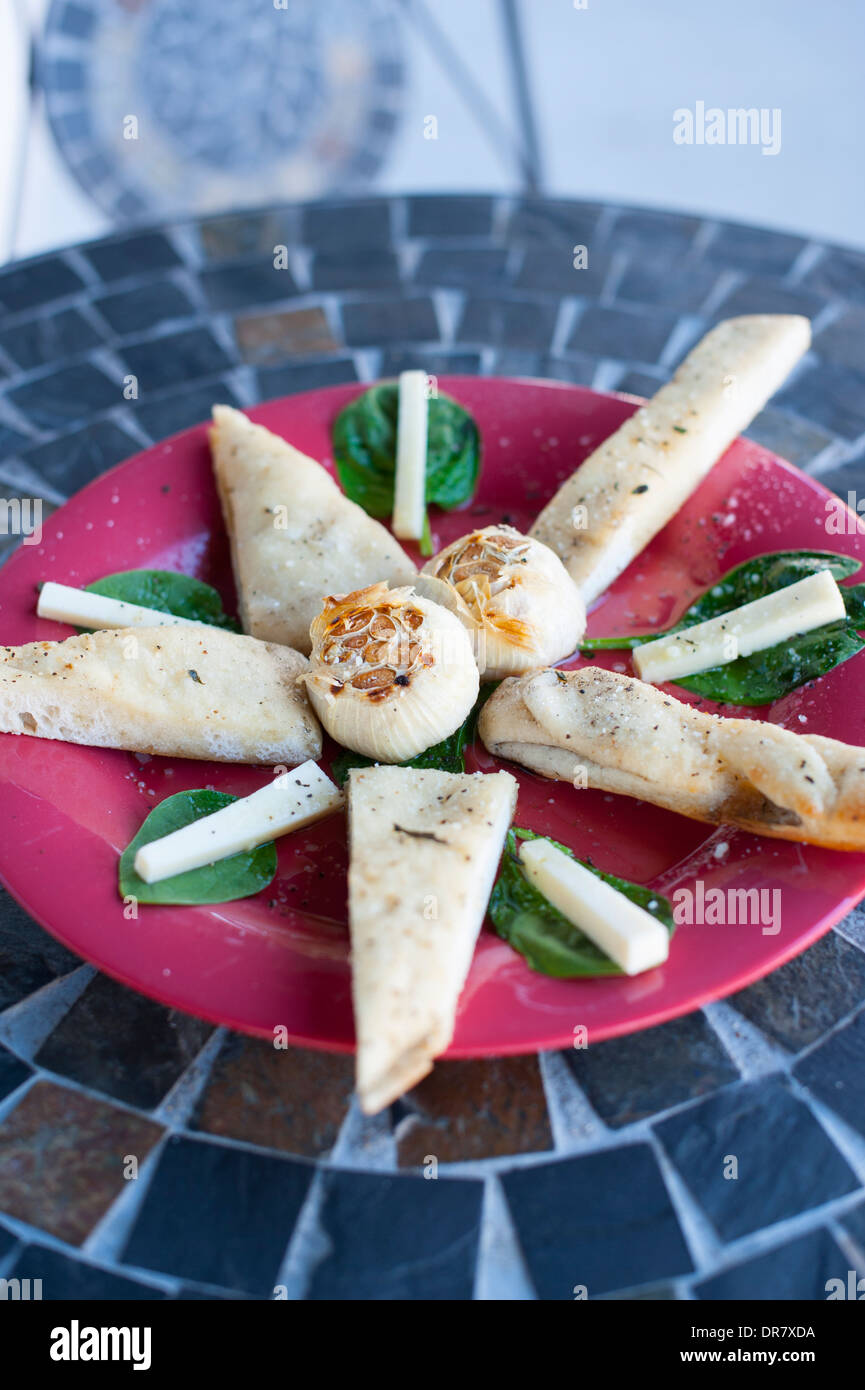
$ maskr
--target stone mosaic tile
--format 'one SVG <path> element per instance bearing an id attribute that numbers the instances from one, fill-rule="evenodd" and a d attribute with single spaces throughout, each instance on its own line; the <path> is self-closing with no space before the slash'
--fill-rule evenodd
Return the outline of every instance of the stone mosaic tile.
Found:
<path id="1" fill-rule="evenodd" d="M 286 300 L 297 294 L 297 286 L 289 268 L 274 267 L 272 254 L 267 257 L 237 264 L 220 264 L 202 271 L 199 279 L 210 307 L 215 311 L 229 311 Z"/>
<path id="2" fill-rule="evenodd" d="M 301 241 L 321 251 L 337 251 L 361 247 L 377 247 L 390 241 L 390 205 L 381 199 L 357 200 L 348 202 L 324 201 L 306 206 L 301 213 Z"/>
<path id="3" fill-rule="evenodd" d="M 332 1149 L 348 1109 L 354 1085 L 354 1066 L 352 1056 L 297 1049 L 277 1049 L 267 1041 L 230 1034 L 216 1060 L 190 1126 L 219 1136 L 237 1139 L 266 1148 L 278 1149 L 305 1157 L 320 1157 Z"/>
<path id="4" fill-rule="evenodd" d="M 442 351 L 432 348 L 384 348 L 380 363 L 380 374 L 384 377 L 395 376 L 405 370 L 424 370 L 434 375 L 473 375 L 481 372 L 480 352 L 467 350 Z"/>
<path id="5" fill-rule="evenodd" d="M 205 257 L 211 262 L 231 261 L 258 255 L 274 255 L 276 246 L 290 246 L 297 240 L 299 224 L 297 209 L 290 207 L 271 211 L 230 214 L 206 219 L 199 224 L 199 237 Z"/>
<path id="6" fill-rule="evenodd" d="M 865 375 L 835 364 L 818 363 L 806 368 L 796 379 L 795 383 L 775 397 L 774 403 L 776 407 L 787 409 L 853 442 L 865 431 Z"/>
<path id="7" fill-rule="evenodd" d="M 367 302 L 345 303 L 341 311 L 346 343 L 353 346 L 372 346 L 394 342 L 435 341 L 439 335 L 438 321 L 433 300 L 427 297 L 381 299 Z"/>
<path id="8" fill-rule="evenodd" d="M 514 348 L 545 348 L 550 345 L 555 327 L 558 311 L 557 305 L 546 301 L 508 300 L 471 295 L 466 302 L 456 334 L 458 341 L 465 342 L 504 345 Z"/>
<path id="9" fill-rule="evenodd" d="M 122 403 L 122 388 L 91 361 L 80 361 L 59 367 L 12 388 L 8 393 L 9 399 L 37 429 L 49 431 L 58 431 L 85 420 L 91 415 Z"/>
<path id="10" fill-rule="evenodd" d="M 570 1049 L 559 1054 L 569 1067 L 595 1109 L 608 1126 L 616 1128 L 709 1093 L 740 1079 L 738 1071 L 703 1014 L 696 1012 L 661 1026 L 636 1034 L 589 1045 L 585 1050 Z"/>
<path id="11" fill-rule="evenodd" d="M 542 243 L 559 245 L 571 248 L 576 245 L 587 245 L 591 249 L 601 210 L 600 205 L 580 202 L 532 198 L 518 200 L 508 223 L 506 235 L 508 241 L 520 244 Z"/>
<path id="12" fill-rule="evenodd" d="M 794 1075 L 815 1096 L 842 1117 L 852 1128 L 865 1136 L 865 1010 L 861 1010 L 855 1017 L 803 1058 L 794 1069 Z"/>
<path id="13" fill-rule="evenodd" d="M 344 357 L 330 357 L 302 363 L 258 368 L 256 372 L 257 392 L 259 400 L 267 400 L 286 395 L 357 380 L 357 372 L 353 359 Z"/>
<path id="14" fill-rule="evenodd" d="M 865 303 L 865 253 L 832 247 L 825 249 L 816 264 L 803 278 L 803 284 L 821 293 L 859 303 Z"/>
<path id="15" fill-rule="evenodd" d="M 844 1214 L 840 1219 L 840 1225 L 850 1234 L 865 1257 L 865 1201 L 862 1201 Z"/>
<path id="16" fill-rule="evenodd" d="M 835 440 L 832 434 L 800 418 L 769 406 L 755 418 L 745 432 L 746 436 L 754 440 L 786 460 L 806 469 L 819 454 Z"/>
<path id="17" fill-rule="evenodd" d="M 742 315 L 767 313 L 778 314 L 800 314 L 813 319 L 825 308 L 827 302 L 825 298 L 812 290 L 798 286 L 788 286 L 777 280 L 749 277 L 732 289 L 717 306 L 713 316 L 715 320 Z"/>
<path id="18" fill-rule="evenodd" d="M 0 1043 L 0 1099 L 5 1098 L 26 1081 L 33 1073 L 32 1068 L 22 1061 Z"/>
<path id="19" fill-rule="evenodd" d="M 154 395 L 147 394 L 131 408 L 131 413 L 141 428 L 154 440 L 162 440 L 183 430 L 210 419 L 213 403 L 221 403 L 236 406 L 242 405 L 233 388 L 222 376 L 200 384 L 188 385 L 180 389 Z"/>
<path id="20" fill-rule="evenodd" d="M 656 311 L 650 314 L 623 307 L 606 307 L 590 304 L 577 322 L 568 340 L 567 348 L 594 355 L 646 362 L 657 362 L 677 322 L 677 315 L 664 311 Z"/>
<path id="21" fill-rule="evenodd" d="M 846 1282 L 849 1262 L 829 1233 L 823 1229 L 818 1229 L 723 1271 L 713 1277 L 696 1283 L 693 1289 L 697 1298 L 703 1300 L 786 1301 L 827 1299 L 827 1281 L 838 1277 Z"/>
<path id="22" fill-rule="evenodd" d="M 787 273 L 806 244 L 806 239 L 802 237 L 740 224 L 727 223 L 721 225 L 707 246 L 706 255 L 709 260 L 727 266 L 769 276 L 780 276 Z"/>
<path id="23" fill-rule="evenodd" d="M 728 1002 L 761 1030 L 792 1052 L 798 1052 L 814 1043 L 865 999 L 865 953 L 834 932 L 826 935 L 807 951 L 748 988 L 729 997 Z"/>
<path id="24" fill-rule="evenodd" d="M 584 1286 L 589 1298 L 618 1289 L 629 1289 L 691 1272 L 690 1256 L 655 1158 L 647 1144 L 634 1144 L 507 1171 L 501 1179 L 519 1243 L 538 1297 L 543 1300 L 573 1300 L 576 1286 Z"/>
<path id="25" fill-rule="evenodd" d="M 24 313 L 75 294 L 83 288 L 83 282 L 78 273 L 59 257 L 51 256 L 0 270 L 0 306 L 8 314 Z"/>
<path id="26" fill-rule="evenodd" d="M 492 232 L 493 199 L 485 196 L 434 196 L 414 196 L 407 200 L 407 233 L 410 237 L 431 238 L 462 237 L 488 237 Z"/>
<path id="27" fill-rule="evenodd" d="M 330 1248 L 314 1269 L 306 1296 L 312 1300 L 393 1301 L 462 1301 L 472 1298 L 479 1237 L 483 1184 L 475 1180 L 402 1176 L 352 1172 L 330 1172 L 325 1175 L 320 1225 Z"/>
<path id="28" fill-rule="evenodd" d="M 7 328 L 0 330 L 0 347 L 22 371 L 38 370 L 58 361 L 85 353 L 103 343 L 105 338 L 77 308 L 69 308 L 53 314 L 45 314 Z"/>
<path id="29" fill-rule="evenodd" d="M 655 1130 L 676 1168 L 722 1238 L 731 1241 L 855 1190 L 858 1184 L 854 1174 L 805 1104 L 781 1082 L 771 1080 L 730 1088 L 655 1125 Z"/>
<path id="30" fill-rule="evenodd" d="M 140 233 L 88 244 L 82 248 L 82 254 L 103 281 L 108 282 L 175 268 L 183 263 L 166 236 L 158 232 L 146 231 Z"/>
<path id="31" fill-rule="evenodd" d="M 701 263 L 684 264 L 678 259 L 648 258 L 641 254 L 630 260 L 617 286 L 616 299 L 650 305 L 660 305 L 663 309 L 681 312 L 698 312 L 715 289 L 719 276 L 718 269 Z"/>
<path id="32" fill-rule="evenodd" d="M 159 1289 L 129 1277 L 73 1259 L 55 1250 L 34 1244 L 25 1246 L 7 1277 L 42 1281 L 41 1297 L 43 1301 L 125 1301 L 162 1300 L 166 1295 Z"/>
<path id="33" fill-rule="evenodd" d="M 698 218 L 648 209 L 625 209 L 615 219 L 609 241 L 616 249 L 625 249 L 638 252 L 641 258 L 661 251 L 670 258 L 679 256 L 690 248 L 701 224 Z"/>
<path id="34" fill-rule="evenodd" d="M 37 1081 L 0 1124 L 0 1211 L 29 1223 L 70 1244 L 80 1245 L 126 1185 L 124 1166 L 131 1155 L 141 1164 L 163 1132 L 159 1124 L 86 1094 L 46 1081 Z"/>
<path id="35" fill-rule="evenodd" d="M 272 1294 L 281 1261 L 314 1172 L 310 1165 L 219 1144 L 174 1137 L 169 1140 L 121 1257 L 121 1263 L 175 1275 L 183 1279 L 268 1296 Z"/>
<path id="36" fill-rule="evenodd" d="M 397 287 L 400 280 L 399 264 L 395 253 L 391 249 L 377 248 L 360 248 L 347 255 L 343 252 L 324 252 L 314 256 L 311 268 L 311 282 L 314 289 L 319 290 L 345 289 L 353 291 Z"/>
<path id="37" fill-rule="evenodd" d="M 140 395 L 176 387 L 177 383 L 217 374 L 233 364 L 231 358 L 209 328 L 197 327 L 125 343 L 122 348 L 122 357 L 129 371 L 137 377 Z"/>
<path id="38" fill-rule="evenodd" d="M 416 268 L 414 278 L 417 284 L 425 286 L 438 286 L 483 291 L 505 283 L 508 251 L 503 247 L 449 247 L 430 249 L 423 253 Z"/>
<path id="39" fill-rule="evenodd" d="M 815 337 L 813 346 L 815 351 L 825 360 L 854 368 L 861 373 L 865 373 L 865 306 L 861 307 L 850 307 L 838 318 L 834 320 Z"/>
<path id="40" fill-rule="evenodd" d="M 317 306 L 277 313 L 242 316 L 235 319 L 234 328 L 240 354 L 245 362 L 256 364 L 274 363 L 288 358 L 332 351 L 341 346 L 334 337 L 324 310 Z"/>
<path id="41" fill-rule="evenodd" d="M 602 252 L 589 252 L 587 266 L 578 269 L 574 265 L 573 247 L 551 252 L 549 248 L 530 247 L 526 252 L 514 281 L 515 289 L 533 292 L 546 292 L 557 295 L 570 295 L 587 298 L 597 298 L 602 292 L 612 265 L 612 257 Z"/>
<path id="42" fill-rule="evenodd" d="M 139 451 L 141 442 L 113 420 L 99 420 L 72 432 L 61 435 L 21 452 L 21 456 L 32 469 L 54 486 L 70 494 L 78 490 L 100 474 Z"/>
<path id="43" fill-rule="evenodd" d="M 188 294 L 177 284 L 169 279 L 156 283 L 119 290 L 94 298 L 93 305 L 115 334 L 123 336 L 141 333 L 167 321 L 192 317 L 198 312 Z"/>
<path id="44" fill-rule="evenodd" d="M 212 1025 L 161 1005 L 102 975 L 94 977 L 39 1050 L 35 1060 L 39 1066 L 140 1109 L 149 1110 L 157 1106 L 193 1060 L 213 1031 Z M 142 1057 L 147 1056 L 147 1067 L 141 1067 Z"/>
<path id="45" fill-rule="evenodd" d="M 535 1056 L 443 1062 L 393 1108 L 398 1160 L 400 1167 L 423 1167 L 431 1154 L 442 1164 L 515 1154 L 546 1151 L 552 1148 L 552 1135 L 538 1062 Z"/>

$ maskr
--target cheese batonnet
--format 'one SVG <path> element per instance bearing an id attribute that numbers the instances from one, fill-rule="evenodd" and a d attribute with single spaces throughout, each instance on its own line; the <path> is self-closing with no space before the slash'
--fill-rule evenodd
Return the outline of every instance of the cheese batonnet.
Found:
<path id="1" fill-rule="evenodd" d="M 810 345 L 810 326 L 807 318 L 784 315 L 756 315 L 727 320 L 714 327 L 691 352 L 668 383 L 589 456 L 540 513 L 530 533 L 560 556 L 587 605 L 603 593 L 686 501 L 719 458 L 775 392 Z"/>
<path id="2" fill-rule="evenodd" d="M 309 627 L 327 594 L 352 590 L 377 581 L 411 582 L 417 569 L 387 529 L 347 498 L 321 465 L 235 409 L 217 404 L 210 436 L 214 473 L 229 539 L 243 629 L 258 638 L 291 646 L 306 654 L 310 649 Z"/>
<path id="3" fill-rule="evenodd" d="M 734 825 L 764 836 L 812 843 L 840 850 L 865 850 L 865 749 L 816 735 L 803 735 L 757 720 L 727 718 L 702 712 L 639 680 L 594 667 L 574 671 L 544 670 L 504 681 L 484 705 L 479 722 L 480 736 L 489 751 L 547 777 L 635 797 L 703 822 Z"/>
<path id="4" fill-rule="evenodd" d="M 466 979 L 516 801 L 517 782 L 509 773 L 465 774 L 382 766 L 351 771 L 348 780 L 349 842 L 349 914 L 357 1053 L 357 1089 L 363 1111 L 375 1114 L 429 1073 L 435 1057 L 447 1048 L 453 1035 L 458 1001 Z"/>
<path id="5" fill-rule="evenodd" d="M 308 669 L 302 674 L 313 706 L 327 732 L 345 747 L 382 762 L 404 762 L 449 736 L 463 723 L 478 697 L 479 677 L 468 636 L 460 620 L 440 605 L 416 595 L 412 588 L 389 589 L 383 582 L 347 595 L 329 597 L 311 626 L 312 652 Z"/>
<path id="6" fill-rule="evenodd" d="M 481 674 L 490 681 L 561 660 L 573 653 L 586 628 L 585 607 L 579 592 L 558 557 L 548 547 L 505 524 L 478 529 L 448 546 L 425 565 L 417 583 L 420 591 L 450 607 L 466 625 Z M 429 580 L 437 581 L 437 587 L 424 587 Z M 451 595 L 438 591 L 445 584 Z"/>
<path id="7" fill-rule="evenodd" d="M 198 624 L 161 627 L 112 629 L 51 642 L 0 648 L 0 731 L 102 747 L 225 762 L 296 764 L 320 756 L 321 730 L 297 682 L 307 660 L 292 649 Z"/>

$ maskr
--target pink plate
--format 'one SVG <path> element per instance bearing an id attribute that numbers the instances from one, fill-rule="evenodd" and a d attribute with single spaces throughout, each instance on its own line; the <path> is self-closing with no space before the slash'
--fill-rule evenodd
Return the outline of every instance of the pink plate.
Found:
<path id="1" fill-rule="evenodd" d="M 341 1050 L 353 1046 L 346 908 L 344 822 L 339 816 L 280 841 L 278 877 L 263 895 L 214 908 L 141 907 L 138 919 L 127 920 L 116 887 L 117 857 L 154 804 L 171 792 L 206 785 L 245 795 L 267 778 L 262 769 L 164 759 L 0 734 L 0 875 L 16 899 L 59 940 L 115 978 L 161 1001 L 242 1031 L 269 1036 L 280 1025 L 294 1043 Z M 679 926 L 666 966 L 632 980 L 555 981 L 535 973 L 489 929 L 480 936 L 449 1056 L 495 1055 L 569 1046 L 579 1025 L 593 1041 L 660 1023 L 746 985 L 806 948 L 865 894 L 865 857 L 709 828 L 639 802 L 551 782 L 521 772 L 517 823 L 564 841 L 601 868 L 670 893 L 678 887 L 768 889 L 764 925 Z M 7 645 L 69 636 L 69 628 L 35 618 L 36 584 L 46 578 L 79 586 L 132 566 L 180 569 L 215 584 L 233 604 L 227 546 L 211 476 L 204 425 L 138 455 L 85 488 L 46 523 L 41 544 L 21 547 L 0 573 L 0 632 Z M 826 490 L 754 443 L 738 440 L 691 500 L 603 599 L 590 618 L 590 634 L 603 635 L 665 624 L 722 571 L 751 556 L 783 548 L 825 548 L 865 558 L 865 535 L 826 536 Z M 634 400 L 551 383 L 444 377 L 440 385 L 471 409 L 483 433 L 484 461 L 477 497 L 469 509 L 432 518 L 437 546 L 503 517 L 524 530 L 563 478 L 636 408 Z M 760 714 L 793 730 L 865 743 L 865 685 L 861 655 Z M 330 466 L 330 427 L 339 408 L 362 389 L 354 384 L 296 396 L 259 407 L 251 416 Z M 493 761 L 478 744 L 468 755 L 468 769 L 491 769 Z M 607 653 L 604 664 L 630 671 L 625 653 Z"/>

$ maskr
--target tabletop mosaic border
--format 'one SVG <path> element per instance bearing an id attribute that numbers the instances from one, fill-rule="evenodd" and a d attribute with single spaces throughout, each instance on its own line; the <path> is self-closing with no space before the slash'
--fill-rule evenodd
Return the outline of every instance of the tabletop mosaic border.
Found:
<path id="1" fill-rule="evenodd" d="M 438 1299 L 625 1298 L 826 1298 L 826 1280 L 865 1272 L 865 912 L 858 910 L 804 955 L 740 994 L 644 1034 L 569 1053 L 445 1065 L 387 1114 L 365 1121 L 352 1101 L 350 1058 L 276 1049 L 162 1008 L 80 964 L 3 895 L 0 905 L 0 1278 L 43 1279 L 43 1298 L 195 1298 Z M 710 323 L 738 312 L 806 312 L 814 322 L 814 346 L 790 383 L 747 432 L 846 495 L 865 485 L 865 254 L 783 233 L 655 210 L 562 200 L 456 195 L 338 201 L 270 208 L 138 230 L 0 269 L 0 486 L 7 498 L 44 497 L 47 511 L 116 461 L 206 417 L 216 396 L 244 407 L 286 393 L 419 367 L 432 371 L 545 376 L 650 395 Z M 717 1181 L 718 1147 L 740 1157 L 738 1182 Z M 573 266 L 578 245 L 588 247 L 588 268 Z M 572 1197 L 590 1189 L 590 1209 Z M 0 536 L 0 558 L 16 543 Z"/>

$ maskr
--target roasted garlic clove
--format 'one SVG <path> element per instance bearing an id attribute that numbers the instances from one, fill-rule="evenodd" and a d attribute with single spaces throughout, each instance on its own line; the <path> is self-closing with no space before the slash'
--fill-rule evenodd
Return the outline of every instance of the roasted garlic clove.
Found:
<path id="1" fill-rule="evenodd" d="M 329 597 L 310 627 L 312 646 L 309 669 L 302 676 L 311 702 L 327 732 L 344 747 L 389 764 L 406 761 L 452 734 L 466 718 L 478 696 L 479 678 L 469 636 L 458 618 L 437 604 L 415 594 L 412 587 L 390 589 L 384 582 L 344 595 Z"/>
<path id="2" fill-rule="evenodd" d="M 548 547 L 504 524 L 480 529 L 452 543 L 426 564 L 421 575 L 449 586 L 457 603 L 446 605 L 459 615 L 469 633 L 480 673 L 490 681 L 560 661 L 574 652 L 586 626 L 585 606 L 576 587 L 558 557 Z"/>

